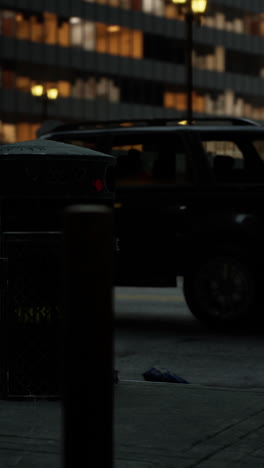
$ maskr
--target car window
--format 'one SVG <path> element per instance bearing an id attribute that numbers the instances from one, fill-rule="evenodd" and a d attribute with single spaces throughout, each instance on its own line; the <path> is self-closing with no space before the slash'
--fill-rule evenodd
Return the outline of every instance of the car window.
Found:
<path id="1" fill-rule="evenodd" d="M 262 161 L 264 161 L 264 140 L 254 140 L 252 143 L 259 156 Z"/>
<path id="2" fill-rule="evenodd" d="M 202 142 L 204 150 L 217 181 L 222 182 L 238 183 L 241 182 L 253 182 L 263 177 L 262 171 L 264 167 L 257 153 L 257 146 L 261 147 L 261 142 L 257 142 L 253 143 L 249 138 L 243 138 L 241 135 L 233 140 L 229 139 L 207 137 Z M 262 147 L 262 154 L 264 160 L 264 147 Z"/>
<path id="3" fill-rule="evenodd" d="M 214 168 L 215 162 L 216 160 L 220 160 L 219 156 L 233 158 L 234 167 L 241 169 L 244 167 L 244 159 L 243 154 L 235 142 L 226 140 L 221 140 L 219 141 L 215 140 L 210 141 L 203 141 L 203 146 L 209 161 L 210 166 Z"/>
<path id="4" fill-rule="evenodd" d="M 116 173 L 116 186 L 158 185 L 167 185 L 188 184 L 192 183 L 191 171 L 189 159 L 184 148 L 180 138 L 170 138 L 164 143 L 166 136 L 163 137 L 163 143 L 158 136 L 138 135 L 126 138 L 116 139 L 112 148 L 112 154 L 117 158 Z"/>

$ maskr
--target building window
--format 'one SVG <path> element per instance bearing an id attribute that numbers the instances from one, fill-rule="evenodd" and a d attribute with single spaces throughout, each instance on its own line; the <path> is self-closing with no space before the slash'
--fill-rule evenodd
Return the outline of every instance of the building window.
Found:
<path id="1" fill-rule="evenodd" d="M 124 33 L 123 29 L 126 29 L 116 25 L 108 25 L 110 26 L 106 26 L 106 33 L 107 45 L 108 47 L 106 51 L 111 54 L 114 55 L 120 55 L 121 53 L 122 46 L 121 41 L 122 41 L 121 36 L 123 35 L 124 37 Z"/>
<path id="2" fill-rule="evenodd" d="M 24 122 L 14 123 L 0 122 L 0 144 L 7 144 L 36 139 L 36 132 L 40 125 L 39 123 Z"/>
<path id="3" fill-rule="evenodd" d="M 26 92 L 30 92 L 31 85 L 31 81 L 29 77 L 25 76 L 16 76 L 16 88 L 20 91 Z"/>
<path id="4" fill-rule="evenodd" d="M 165 10 L 165 2 L 162 0 L 142 0 L 142 11 L 145 13 L 147 13 L 159 16 L 164 16 Z"/>
<path id="5" fill-rule="evenodd" d="M 207 27 L 214 28 L 221 30 L 232 32 L 239 34 L 243 34 L 263 36 L 264 34 L 264 13 L 255 14 L 248 12 L 246 13 L 243 11 L 227 9 L 229 11 L 225 12 L 218 11 L 213 15 L 204 15 L 202 18 L 202 24 Z"/>
<path id="6" fill-rule="evenodd" d="M 185 93 L 184 93 L 165 91 L 164 95 L 164 99 L 163 103 L 164 107 L 168 108 L 172 108 L 176 109 L 180 111 L 185 111 L 187 107 L 187 97 Z M 193 110 L 196 112 L 200 112 L 201 113 L 205 112 L 205 97 L 201 95 L 200 95 L 194 91 L 192 95 Z"/>
<path id="7" fill-rule="evenodd" d="M 44 37 L 45 39 L 44 32 L 44 24 L 42 20 L 41 16 L 33 15 L 30 18 L 30 39 L 34 42 L 44 42 Z"/>
<path id="8" fill-rule="evenodd" d="M 120 7 L 126 9 L 130 9 L 131 7 L 131 0 L 119 0 L 120 2 Z"/>
<path id="9" fill-rule="evenodd" d="M 192 63 L 195 68 L 203 69 L 205 70 L 222 72 L 226 71 L 226 52 L 225 48 L 221 46 L 217 46 L 208 53 L 202 54 L 197 50 L 194 50 L 192 56 Z"/>
<path id="10" fill-rule="evenodd" d="M 31 138 L 31 131 L 30 124 L 26 122 L 21 122 L 16 125 L 16 137 L 17 141 L 23 141 L 30 140 Z"/>
<path id="11" fill-rule="evenodd" d="M 81 18 L 76 17 L 72 17 L 71 19 L 70 17 L 70 43 L 72 46 L 76 46 L 81 47 L 83 43 L 83 26 Z"/>
<path id="12" fill-rule="evenodd" d="M 69 82 L 65 80 L 60 80 L 57 82 L 58 94 L 61 97 L 67 97 L 71 96 L 71 86 L 70 82 Z"/>
<path id="13" fill-rule="evenodd" d="M 97 52 L 109 53 L 113 55 L 118 55 L 137 58 L 142 58 L 143 54 L 143 36 L 141 31 L 122 27 L 118 25 L 107 25 L 103 23 L 96 23 L 96 48 Z"/>
<path id="14" fill-rule="evenodd" d="M 94 22 L 84 21 L 83 24 L 83 47 L 84 49 L 94 51 L 96 47 L 96 26 Z"/>
<path id="15" fill-rule="evenodd" d="M 120 44 L 120 55 L 122 56 L 131 57 L 133 54 L 133 49 L 132 38 L 133 40 L 132 30 L 127 28 L 120 28 L 120 34 L 118 40 L 119 38 Z"/>
<path id="16" fill-rule="evenodd" d="M 2 68 L 2 87 L 5 89 L 13 89 L 15 86 L 15 74 L 13 70 L 4 68 L 3 70 Z"/>
<path id="17" fill-rule="evenodd" d="M 96 51 L 99 52 L 105 53 L 107 50 L 107 43 L 106 26 L 102 23 L 96 23 Z"/>
<path id="18" fill-rule="evenodd" d="M 76 98 L 81 99 L 97 99 L 107 101 L 116 102 L 120 102 L 120 88 L 115 84 L 114 80 L 107 77 L 102 76 L 97 78 L 93 77 L 85 78 L 78 78 L 73 82 L 71 95 Z"/>
<path id="19" fill-rule="evenodd" d="M 3 122 L 0 121 L 0 133 L 1 143 L 4 144 L 15 143 L 16 141 L 16 128 L 14 124 L 11 124 Z"/>
<path id="20" fill-rule="evenodd" d="M 264 120 L 264 103 L 260 102 L 253 102 L 253 98 L 251 99 L 240 96 L 236 96 L 233 90 L 226 90 L 225 92 L 213 97 L 208 93 L 205 97 L 205 111 L 207 114 L 222 115 L 231 115 L 237 117 L 244 117 L 252 119 L 260 120 Z"/>
<path id="21" fill-rule="evenodd" d="M 66 47 L 70 46 L 70 26 L 67 20 L 62 20 L 60 19 L 58 23 L 58 44 L 61 46 Z"/>
<path id="22" fill-rule="evenodd" d="M 142 8 L 142 1 L 140 0 L 131 0 L 131 9 L 136 11 L 140 11 Z"/>
<path id="23" fill-rule="evenodd" d="M 43 13 L 44 21 L 45 41 L 46 44 L 57 44 L 58 40 L 58 26 L 57 17 L 58 16 L 53 13 L 45 12 Z"/>
<path id="24" fill-rule="evenodd" d="M 16 16 L 16 38 L 25 40 L 29 40 L 30 38 L 30 23 L 27 17 L 26 17 L 21 13 L 17 13 Z"/>
<path id="25" fill-rule="evenodd" d="M 16 25 L 16 15 L 13 11 L 5 10 L 0 10 L 1 31 L 1 34 L 8 37 L 14 37 L 15 33 Z"/>

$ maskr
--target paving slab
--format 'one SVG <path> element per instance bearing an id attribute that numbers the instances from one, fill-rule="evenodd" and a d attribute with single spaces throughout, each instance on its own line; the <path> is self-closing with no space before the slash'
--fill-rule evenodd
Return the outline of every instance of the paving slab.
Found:
<path id="1" fill-rule="evenodd" d="M 172 384 L 140 382 L 125 382 L 116 387 L 115 402 L 115 452 L 116 468 L 131 467 L 176 468 L 174 467 L 190 468 L 198 466 L 205 467 L 247 466 L 253 468 L 264 464 L 263 436 L 264 428 L 264 392 L 258 389 L 248 390 L 217 388 L 184 384 Z"/>
<path id="2" fill-rule="evenodd" d="M 114 468 L 220 468 L 238 467 L 259 468 L 264 466 L 264 393 L 262 389 L 241 390 L 237 389 L 209 387 L 189 384 L 184 384 L 122 381 L 114 385 Z M 61 401 L 0 401 L 0 468 L 62 468 L 62 423 L 63 417 Z M 87 450 L 90 454 L 89 442 L 87 438 Z"/>
<path id="3" fill-rule="evenodd" d="M 60 402 L 50 401 L 16 401 L 10 400 L 8 401 L 0 400 L 0 468 L 14 467 L 19 468 L 60 468 L 62 457 L 62 436 L 61 426 L 62 418 L 62 408 Z"/>

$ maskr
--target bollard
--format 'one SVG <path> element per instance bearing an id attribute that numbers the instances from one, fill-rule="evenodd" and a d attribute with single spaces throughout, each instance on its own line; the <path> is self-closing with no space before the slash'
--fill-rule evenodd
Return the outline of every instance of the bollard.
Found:
<path id="1" fill-rule="evenodd" d="M 105 468 L 111 468 L 112 464 L 113 374 L 113 351 L 112 288 L 113 266 L 113 224 L 112 209 L 103 206 L 83 205 L 66 208 L 64 215 L 64 321 L 63 370 L 64 448 L 64 468 L 75 468 L 79 466 L 101 466 Z"/>

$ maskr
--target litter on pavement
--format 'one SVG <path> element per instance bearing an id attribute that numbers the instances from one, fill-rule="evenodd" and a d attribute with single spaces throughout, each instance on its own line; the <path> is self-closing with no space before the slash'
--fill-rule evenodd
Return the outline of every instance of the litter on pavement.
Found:
<path id="1" fill-rule="evenodd" d="M 188 382 L 184 379 L 168 370 L 153 367 L 149 369 L 149 370 L 142 374 L 143 376 L 146 381 L 161 382 L 182 383 L 188 384 L 190 382 Z"/>

